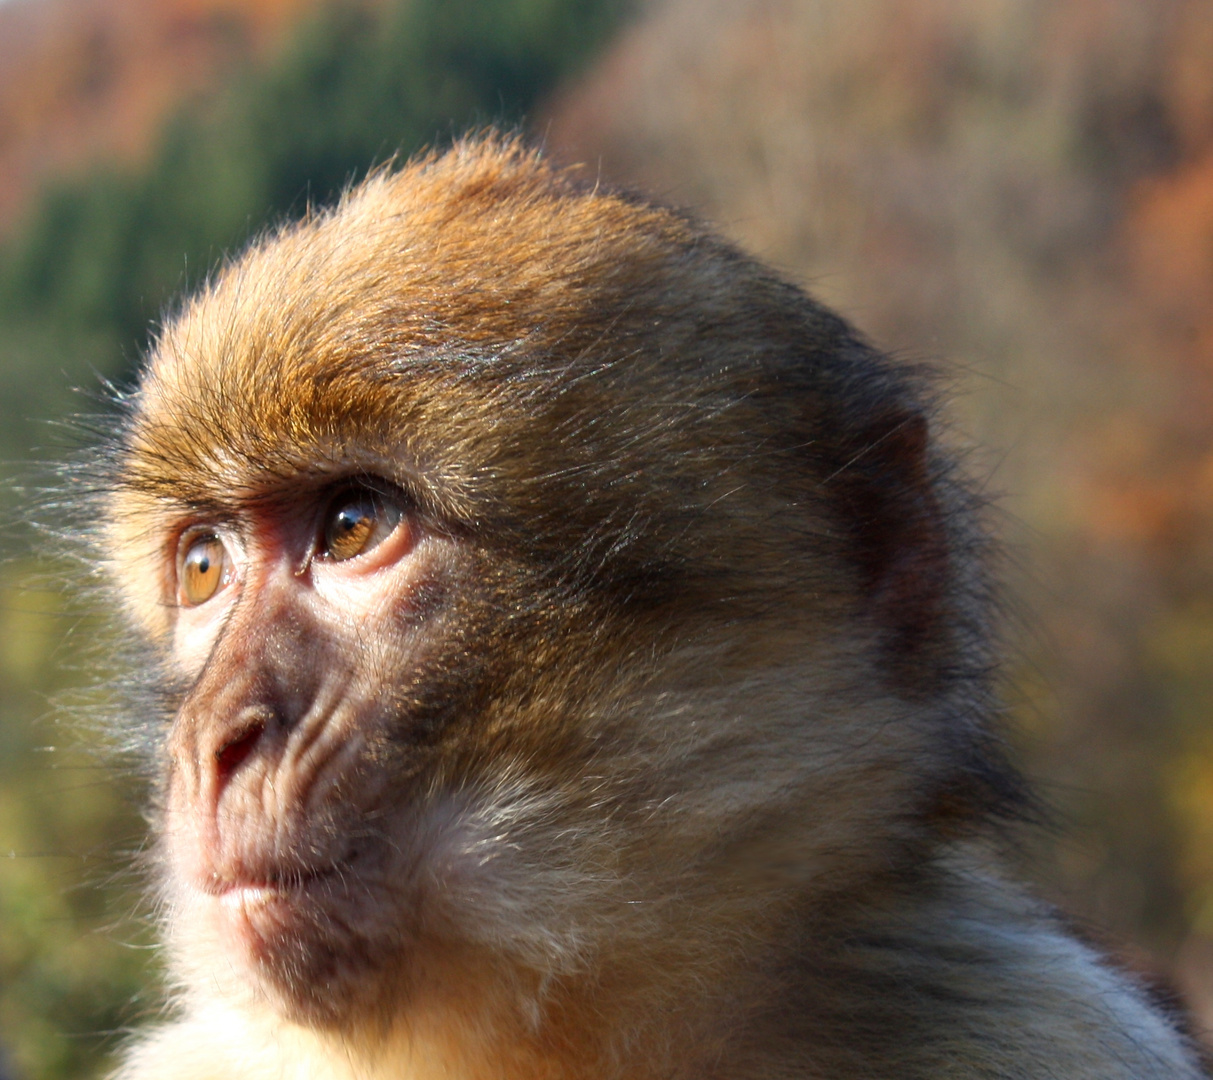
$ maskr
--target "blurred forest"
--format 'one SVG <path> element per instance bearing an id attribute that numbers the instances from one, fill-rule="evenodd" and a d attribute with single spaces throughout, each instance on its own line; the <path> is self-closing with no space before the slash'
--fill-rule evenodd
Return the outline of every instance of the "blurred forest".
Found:
<path id="1" fill-rule="evenodd" d="M 650 0 L 632 12 L 623 0 L 10 0 L 0 5 L 0 450 L 17 485 L 72 444 L 71 430 L 47 422 L 101 410 L 100 379 L 126 380 L 163 306 L 266 223 L 327 199 L 370 165 L 485 122 L 527 123 L 554 155 L 699 211 L 849 316 L 884 348 L 939 364 L 957 394 L 954 437 L 1001 507 L 995 525 L 1006 537 L 1011 666 L 1005 693 L 1012 735 L 1059 823 L 1029 843 L 1023 858 L 1044 892 L 1113 933 L 1129 960 L 1171 974 L 1208 1028 L 1213 1020 L 1213 0 Z M 141 841 L 136 788 L 99 763 L 88 727 L 71 719 L 106 707 L 93 673 L 108 653 L 104 625 L 65 598 L 14 526 L 0 589 L 0 955 L 0 1077 L 76 1077 L 93 1073 L 117 1031 L 157 1006 L 144 989 L 155 958 L 133 913 L 140 902 L 126 859 Z M 10 483 L 0 501 L 14 524 L 31 516 L 26 495 Z"/>

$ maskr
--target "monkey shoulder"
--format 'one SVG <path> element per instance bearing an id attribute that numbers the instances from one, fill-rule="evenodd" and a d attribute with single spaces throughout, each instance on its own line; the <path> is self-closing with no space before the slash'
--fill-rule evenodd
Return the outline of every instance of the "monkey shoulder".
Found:
<path id="1" fill-rule="evenodd" d="M 749 1058 L 728 1075 L 769 1078 L 774 1060 L 792 1067 L 788 1077 L 881 1077 L 900 1080 L 1195 1080 L 1206 1077 L 1197 1048 L 1134 975 L 1121 969 L 1075 936 L 1053 909 L 1000 877 L 958 860 L 927 895 L 850 913 L 847 927 L 838 933 L 809 930 L 783 992 Z"/>

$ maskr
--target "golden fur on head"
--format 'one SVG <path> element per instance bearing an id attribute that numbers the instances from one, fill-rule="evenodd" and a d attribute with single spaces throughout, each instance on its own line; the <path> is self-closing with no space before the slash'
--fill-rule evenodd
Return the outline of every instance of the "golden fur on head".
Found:
<path id="1" fill-rule="evenodd" d="M 105 554 L 133 622 L 165 656 L 175 724 L 161 753 L 169 789 L 208 737 L 202 720 L 273 677 L 296 693 L 325 675 L 358 703 L 314 737 L 350 739 L 351 771 L 318 806 L 233 803 L 218 828 L 272 829 L 276 845 L 308 853 L 340 851 L 353 900 L 318 903 L 295 936 L 241 967 L 170 864 L 162 893 L 183 1018 L 135 1047 L 123 1076 L 186 1075 L 177 1063 L 219 1039 L 214 1064 L 188 1076 L 335 1076 L 700 1077 L 1191 1076 L 1180 1041 L 1134 995 L 986 868 L 984 823 L 1013 804 L 1015 785 L 989 737 L 986 549 L 975 501 L 929 435 L 930 405 L 920 376 L 881 357 L 836 317 L 684 215 L 579 180 L 512 140 L 488 136 L 371 176 L 333 208 L 265 238 L 222 272 L 163 329 L 115 455 Z M 236 605 L 203 674 L 173 667 L 175 550 L 191 521 L 226 527 L 345 479 L 370 479 L 400 491 L 435 552 L 406 620 L 387 611 L 348 648 L 321 625 Z M 266 792 L 283 792 L 291 779 L 286 763 L 265 763 Z M 1035 1060 L 1008 1024 L 1047 1047 Z M 1034 992 L 1052 1014 L 1031 1013 Z"/>

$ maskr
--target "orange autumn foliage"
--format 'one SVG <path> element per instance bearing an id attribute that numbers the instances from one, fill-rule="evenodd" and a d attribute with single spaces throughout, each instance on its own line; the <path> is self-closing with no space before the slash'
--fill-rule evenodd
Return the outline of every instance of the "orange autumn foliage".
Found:
<path id="1" fill-rule="evenodd" d="M 41 182 L 96 162 L 139 162 L 149 153 L 165 119 L 190 95 L 207 92 L 240 62 L 265 54 L 317 0 L 12 0 L 0 7 L 0 231 L 10 224 Z"/>

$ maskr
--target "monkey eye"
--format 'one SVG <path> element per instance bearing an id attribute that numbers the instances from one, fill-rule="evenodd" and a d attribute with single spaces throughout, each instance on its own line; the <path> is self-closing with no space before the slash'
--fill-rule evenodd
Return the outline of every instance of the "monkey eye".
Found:
<path id="1" fill-rule="evenodd" d="M 190 539 L 181 562 L 178 577 L 180 598 L 186 606 L 195 606 L 204 603 L 229 582 L 231 575 L 231 566 L 227 551 L 221 540 L 216 535 L 200 535 Z"/>
<path id="2" fill-rule="evenodd" d="M 389 498 L 370 489 L 353 489 L 340 493 L 329 506 L 323 526 L 322 555 L 333 561 L 344 561 L 371 551 L 395 531 L 403 517 L 402 508 Z"/>

